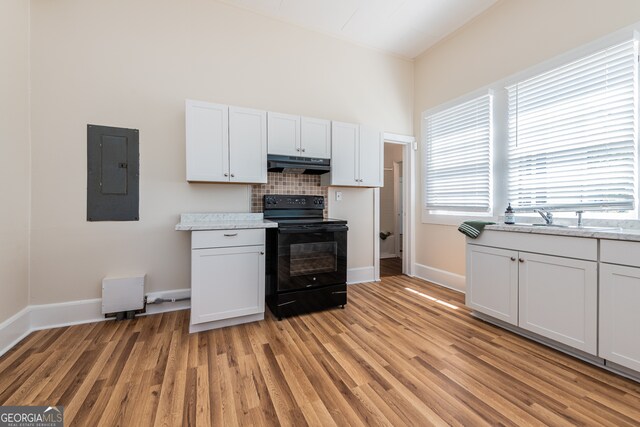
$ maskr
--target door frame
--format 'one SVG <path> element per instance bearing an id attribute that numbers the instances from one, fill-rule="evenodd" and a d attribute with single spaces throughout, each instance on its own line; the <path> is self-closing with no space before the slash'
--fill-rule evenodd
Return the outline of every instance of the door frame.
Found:
<path id="1" fill-rule="evenodd" d="M 403 210 L 400 201 L 401 201 L 400 192 L 401 187 L 400 180 L 401 180 L 400 171 L 403 161 L 399 162 L 393 161 L 393 185 L 394 187 L 393 192 L 394 196 L 393 200 L 394 208 L 394 254 L 399 258 L 405 249 L 400 247 L 401 225 L 404 221 L 404 217 L 398 220 L 399 215 Z"/>
<path id="2" fill-rule="evenodd" d="M 415 192 L 415 175 L 416 167 L 415 167 L 417 148 L 416 137 L 385 132 L 383 134 L 383 143 L 389 143 L 403 145 L 403 210 L 404 214 L 403 223 L 403 247 L 402 270 L 405 275 L 415 277 Z M 374 275 L 375 281 L 380 281 L 380 189 L 375 187 L 374 192 Z"/>

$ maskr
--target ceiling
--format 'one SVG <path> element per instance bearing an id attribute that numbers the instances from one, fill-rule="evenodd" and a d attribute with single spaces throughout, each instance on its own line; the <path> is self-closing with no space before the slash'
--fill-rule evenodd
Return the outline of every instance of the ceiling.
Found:
<path id="1" fill-rule="evenodd" d="M 498 0 L 220 0 L 225 3 L 328 34 L 356 43 L 389 52 L 410 59 L 414 58 L 494 4 Z"/>

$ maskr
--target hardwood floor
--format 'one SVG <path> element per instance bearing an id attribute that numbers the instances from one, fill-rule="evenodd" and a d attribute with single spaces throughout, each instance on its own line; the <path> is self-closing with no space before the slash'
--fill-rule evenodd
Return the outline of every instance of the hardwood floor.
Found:
<path id="1" fill-rule="evenodd" d="M 402 275 L 402 258 L 385 258 L 380 260 L 380 276 L 383 277 L 395 276 Z"/>
<path id="2" fill-rule="evenodd" d="M 489 425 L 640 425 L 640 385 L 470 317 L 460 294 L 404 276 L 395 276 L 376 284 L 351 285 L 346 310 L 338 309 L 277 321 L 268 312 L 266 321 L 188 335 L 188 310 L 118 322 L 104 322 L 36 332 L 0 359 L 0 405 L 65 405 L 65 425 L 91 426 L 198 425 L 232 426 L 237 425 L 455 425 L 466 426 Z"/>

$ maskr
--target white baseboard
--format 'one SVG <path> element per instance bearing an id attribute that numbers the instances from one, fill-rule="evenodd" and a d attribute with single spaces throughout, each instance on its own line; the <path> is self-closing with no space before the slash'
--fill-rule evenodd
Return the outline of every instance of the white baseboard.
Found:
<path id="1" fill-rule="evenodd" d="M 181 310 L 190 308 L 190 300 L 182 300 L 184 301 L 169 302 L 154 304 L 147 304 L 147 315 L 166 312 Z M 177 299 L 190 298 L 191 294 L 191 289 L 179 289 L 175 290 L 171 290 L 147 293 L 148 299 L 152 298 Z"/>
<path id="2" fill-rule="evenodd" d="M 398 258 L 398 256 L 394 253 L 381 253 L 380 255 L 380 259 L 394 258 Z"/>
<path id="3" fill-rule="evenodd" d="M 33 305 L 29 306 L 31 321 L 30 325 L 32 331 L 61 327 L 85 323 L 104 321 L 105 319 L 101 312 L 101 299 L 97 299 L 81 300 L 68 302 L 37 305 Z"/>
<path id="4" fill-rule="evenodd" d="M 415 277 L 449 288 L 456 291 L 464 293 L 466 289 L 465 276 L 428 266 L 416 263 L 415 266 Z"/>
<path id="5" fill-rule="evenodd" d="M 30 312 L 28 306 L 0 324 L 0 357 L 27 336 L 31 332 L 30 323 Z"/>
<path id="6" fill-rule="evenodd" d="M 375 270 L 373 266 L 368 267 L 347 269 L 347 284 L 353 284 L 360 283 L 371 282 L 375 281 Z"/>
<path id="7" fill-rule="evenodd" d="M 0 357 L 29 334 L 34 331 L 109 320 L 102 313 L 102 303 L 100 298 L 94 299 L 28 306 L 15 315 L 0 324 Z M 190 309 L 190 300 L 147 305 L 146 315 L 186 309 Z M 168 299 L 178 299 L 190 297 L 190 288 L 156 292 L 146 294 L 154 297 Z"/>

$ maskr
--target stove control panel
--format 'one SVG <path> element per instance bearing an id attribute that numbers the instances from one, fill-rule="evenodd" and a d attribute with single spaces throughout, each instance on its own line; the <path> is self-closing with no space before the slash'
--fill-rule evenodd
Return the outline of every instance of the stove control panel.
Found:
<path id="1" fill-rule="evenodd" d="M 323 196 L 297 195 L 264 195 L 264 210 L 275 209 L 324 209 L 325 204 Z"/>

